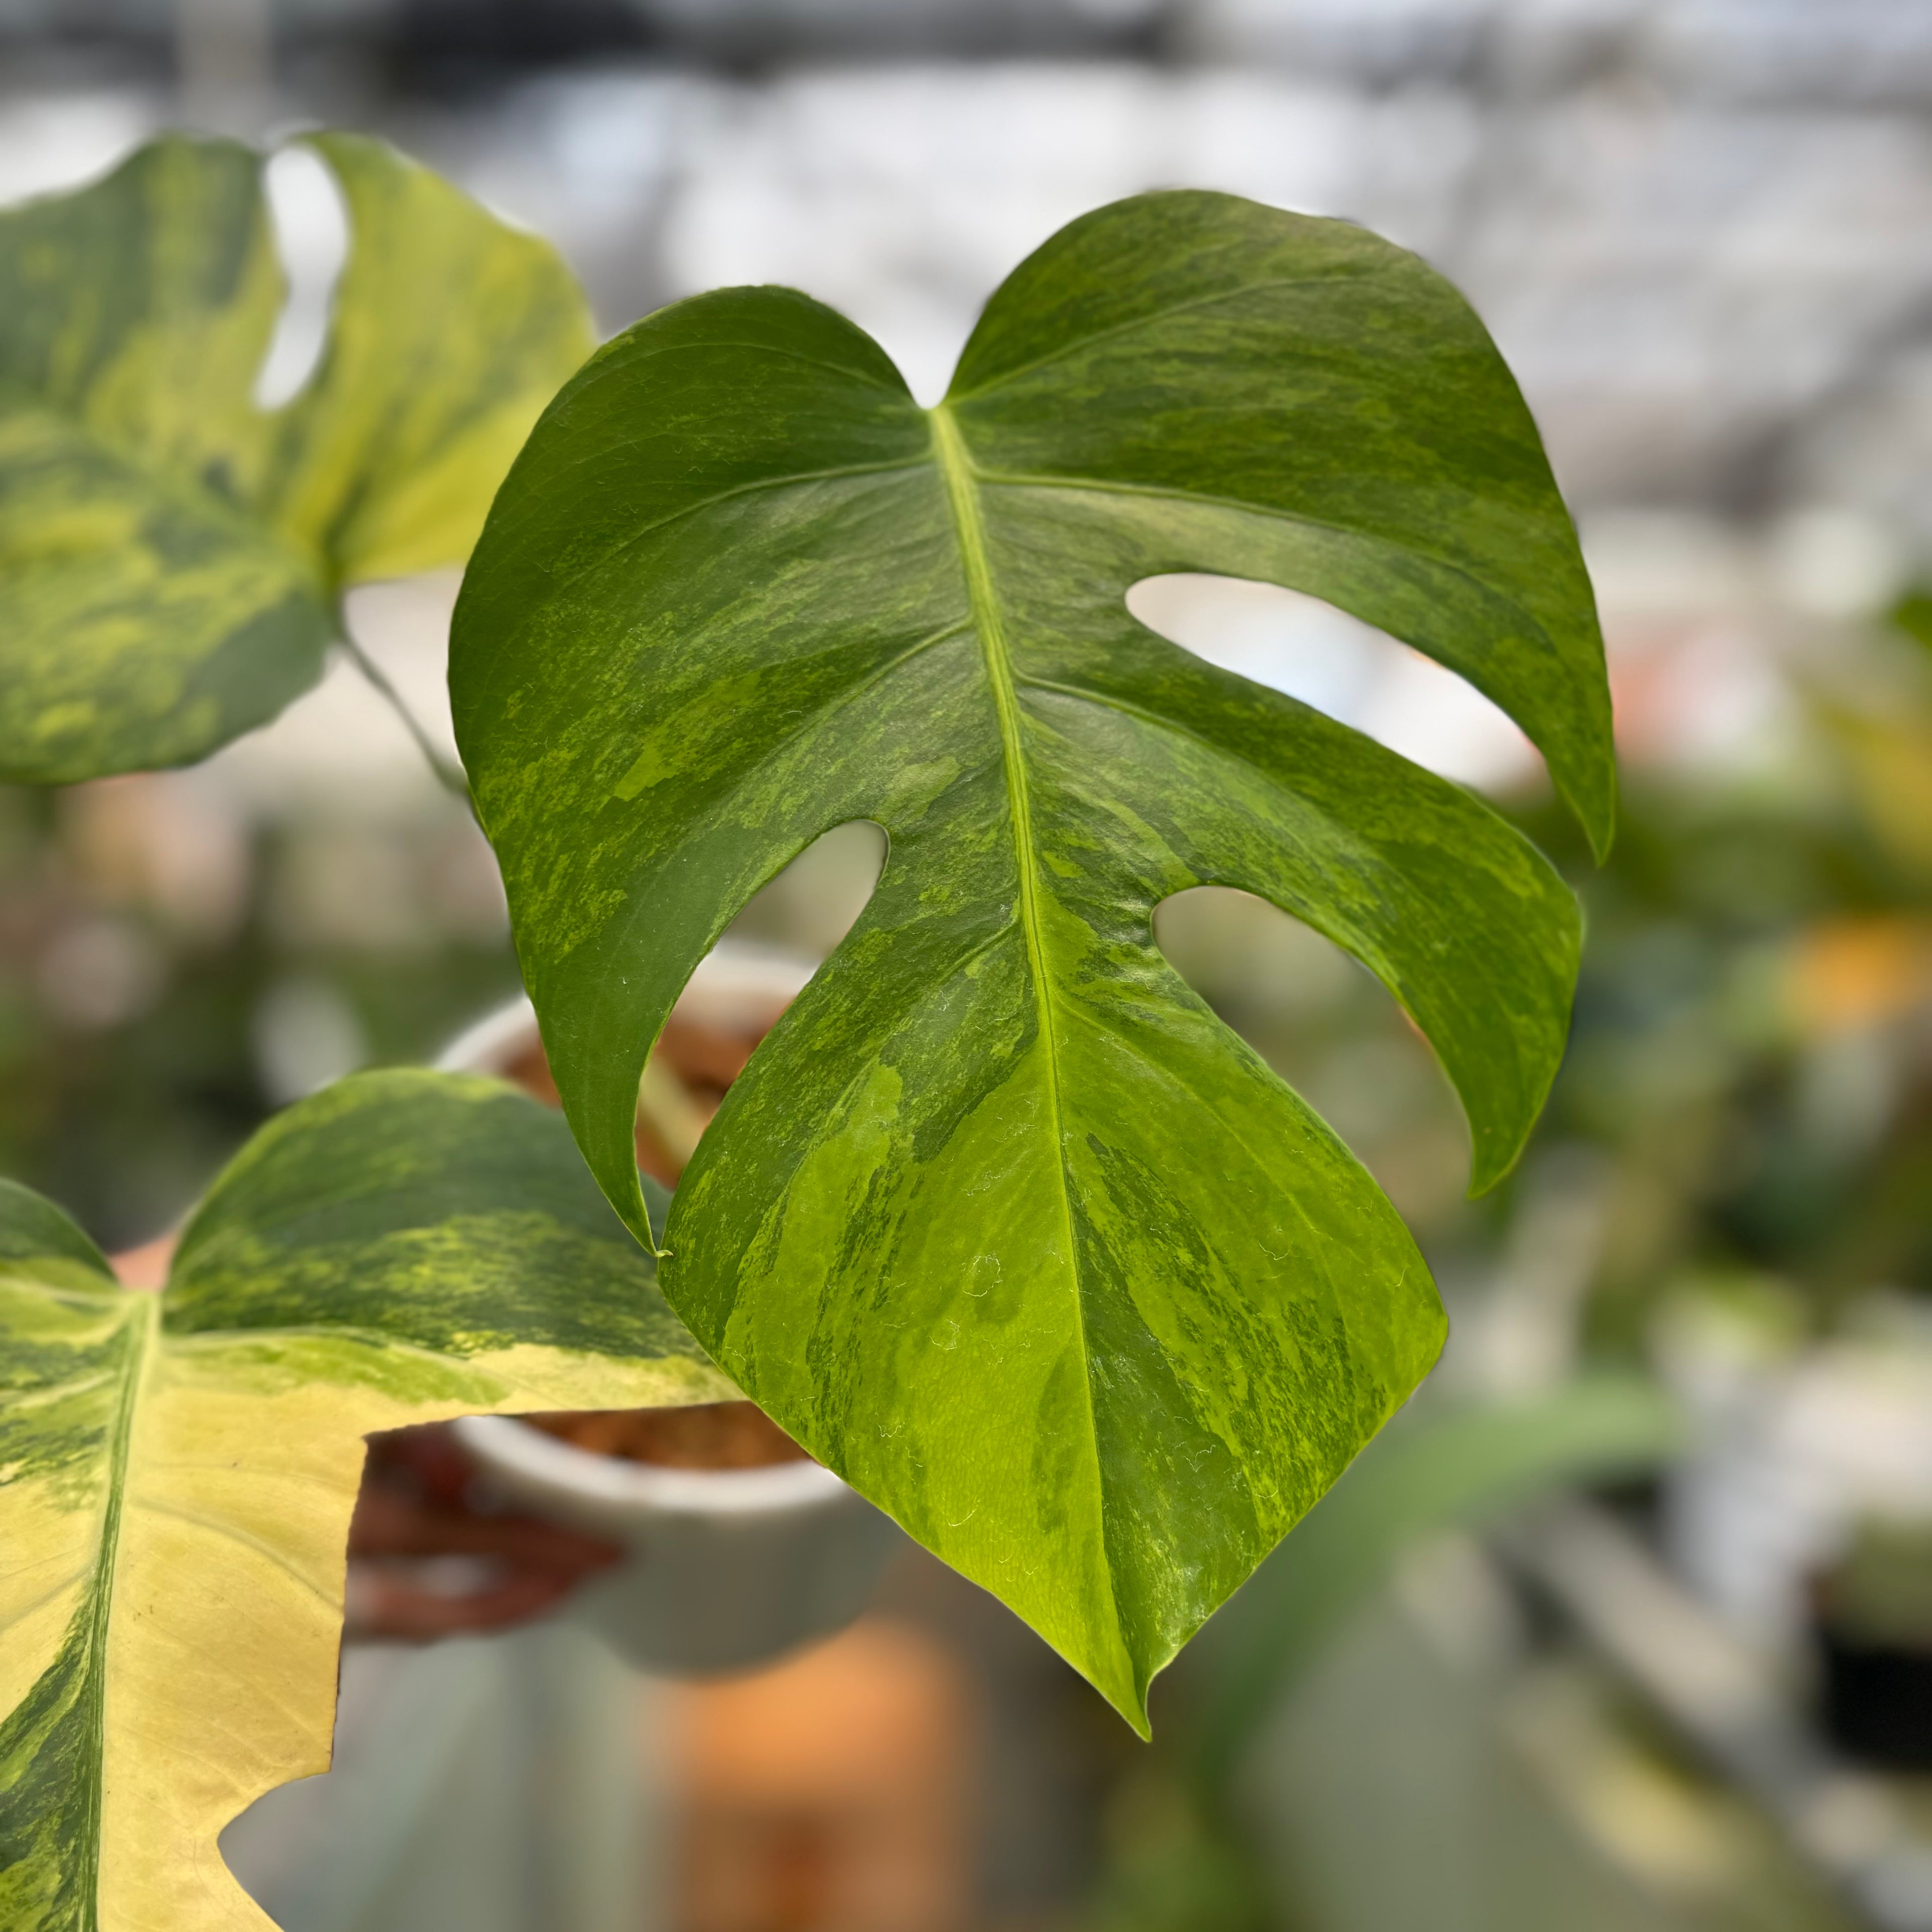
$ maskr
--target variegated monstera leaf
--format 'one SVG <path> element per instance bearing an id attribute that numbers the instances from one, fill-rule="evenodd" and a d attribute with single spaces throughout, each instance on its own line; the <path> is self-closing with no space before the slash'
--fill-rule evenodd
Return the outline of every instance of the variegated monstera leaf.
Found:
<path id="1" fill-rule="evenodd" d="M 592 346 L 582 296 L 554 250 L 498 221 L 436 176 L 375 140 L 332 133 L 308 138 L 345 199 L 350 235 L 322 357 L 306 388 L 281 409 L 258 408 L 254 392 L 285 296 L 262 188 L 264 157 L 234 142 L 168 137 L 146 147 L 94 186 L 0 213 L 0 777 L 47 783 L 189 762 L 268 719 L 314 682 L 340 625 L 340 595 L 356 584 L 464 560 L 502 474 L 540 410 Z"/>
<path id="2" fill-rule="evenodd" d="M 466 576 L 452 640 L 452 695 L 480 814 L 502 862 L 523 965 L 571 1124 L 611 1200 L 646 1239 L 631 1138 L 640 1068 L 684 980 L 745 900 L 816 836 L 857 818 L 885 827 L 890 856 L 864 915 L 734 1085 L 680 1186 L 665 1236 L 664 1291 L 727 1372 L 817 1456 L 1032 1622 L 1138 1725 L 1149 1680 L 1407 1396 L 1440 1347 L 1443 1318 L 1421 1257 L 1388 1202 L 1339 1141 L 1174 974 L 1153 940 L 1156 904 L 1203 883 L 1247 889 L 1316 927 L 1382 979 L 1435 1046 L 1467 1109 L 1479 1186 L 1508 1172 L 1541 1103 L 1562 1050 L 1581 933 L 1574 898 L 1537 851 L 1480 801 L 1300 704 L 1196 660 L 1136 622 L 1126 593 L 1151 574 L 1198 570 L 1273 581 L 1327 598 L 1436 658 L 1517 719 L 1600 846 L 1613 816 L 1610 703 L 1588 580 L 1527 409 L 1478 318 L 1424 262 L 1363 230 L 1214 194 L 1162 194 L 1103 208 L 1051 238 L 991 298 L 941 404 L 922 409 L 876 343 L 808 296 L 774 288 L 721 290 L 647 317 L 596 356 L 548 410 L 503 488 Z"/>
<path id="3" fill-rule="evenodd" d="M 10 1932 L 266 1932 L 270 1922 L 242 1893 L 217 1852 L 217 1834 L 260 1793 L 328 1764 L 348 1529 L 369 1432 L 464 1413 L 687 1403 L 733 1394 L 657 1294 L 651 1262 L 596 1192 L 559 1117 L 496 1082 L 411 1071 L 358 1076 L 285 1112 L 258 1135 L 220 1179 L 185 1232 L 164 1294 L 122 1290 L 86 1237 L 45 1199 L 0 1183 L 0 1923 Z"/>

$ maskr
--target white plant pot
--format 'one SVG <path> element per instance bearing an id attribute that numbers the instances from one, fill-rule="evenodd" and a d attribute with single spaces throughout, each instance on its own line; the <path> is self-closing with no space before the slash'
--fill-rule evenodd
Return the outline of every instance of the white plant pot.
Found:
<path id="1" fill-rule="evenodd" d="M 512 1418 L 472 1416 L 452 1425 L 496 1494 L 521 1511 L 620 1544 L 626 1558 L 575 1594 L 571 1609 L 634 1664 L 658 1675 L 701 1676 L 751 1670 L 842 1628 L 864 1610 L 884 1564 L 902 1539 L 898 1528 L 826 1468 L 806 1460 L 742 1470 L 697 1470 L 657 1466 L 587 1452 Z M 729 1026 L 736 1015 L 766 1016 L 801 990 L 812 968 L 790 957 L 727 947 L 716 951 L 698 969 L 678 1006 L 685 1017 Z M 530 1002 L 520 999 L 464 1033 L 437 1063 L 448 1070 L 501 1073 L 530 1052 L 538 1035 Z"/>
<path id="2" fill-rule="evenodd" d="M 453 1425 L 464 1446 L 486 1470 L 492 1490 L 519 1510 L 622 1545 L 626 1560 L 578 1593 L 572 1609 L 629 1660 L 656 1674 L 701 1676 L 751 1669 L 848 1624 L 864 1608 L 901 1532 L 830 1470 L 806 1460 L 748 1469 L 708 1471 L 658 1467 L 586 1452 L 509 1418 L 470 1417 Z"/>

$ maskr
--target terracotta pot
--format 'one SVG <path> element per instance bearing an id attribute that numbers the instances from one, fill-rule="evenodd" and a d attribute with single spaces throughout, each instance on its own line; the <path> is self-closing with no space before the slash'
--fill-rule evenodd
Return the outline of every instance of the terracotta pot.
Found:
<path id="1" fill-rule="evenodd" d="M 802 1454 L 752 1467 L 697 1468 L 594 1453 L 516 1418 L 474 1417 L 451 1425 L 497 1496 L 519 1510 L 620 1544 L 628 1558 L 577 1594 L 572 1609 L 634 1663 L 656 1674 L 700 1676 L 752 1669 L 845 1626 L 861 1612 L 902 1533 L 831 1472 Z M 640 1127 L 640 1163 L 670 1182 L 680 1166 L 675 1107 L 694 1108 L 700 1126 L 761 1036 L 810 976 L 810 965 L 787 957 L 722 946 L 700 966 L 678 1005 L 659 1050 L 681 1077 L 665 1132 Z M 520 999 L 467 1030 L 440 1059 L 443 1069 L 499 1074 L 554 1101 L 532 1007 Z"/>

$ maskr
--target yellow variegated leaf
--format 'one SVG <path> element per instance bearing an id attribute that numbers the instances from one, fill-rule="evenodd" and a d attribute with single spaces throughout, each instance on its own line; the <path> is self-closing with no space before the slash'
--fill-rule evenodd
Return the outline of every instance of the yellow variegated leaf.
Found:
<path id="1" fill-rule="evenodd" d="M 502 224 L 438 177 L 374 140 L 328 134 L 308 141 L 334 173 L 346 203 L 351 235 L 322 360 L 303 393 L 278 411 L 258 409 L 253 394 L 285 293 L 262 197 L 263 156 L 233 142 L 162 139 L 87 189 L 0 214 L 0 776 L 47 783 L 189 761 L 268 718 L 316 679 L 348 585 L 464 560 L 506 467 L 539 410 L 592 346 L 582 296 L 550 247 Z"/>
<path id="2" fill-rule="evenodd" d="M 348 1080 L 280 1116 L 238 1156 L 190 1223 L 162 1295 L 122 1290 L 80 1232 L 39 1197 L 0 1183 L 0 1924 L 10 1932 L 259 1932 L 270 1923 L 230 1877 L 216 1849 L 219 1832 L 262 1792 L 328 1766 L 348 1530 L 368 1432 L 464 1413 L 693 1402 L 734 1394 L 658 1297 L 652 1263 L 598 1195 L 559 1117 L 494 1082 L 418 1072 L 386 1072 Z"/>

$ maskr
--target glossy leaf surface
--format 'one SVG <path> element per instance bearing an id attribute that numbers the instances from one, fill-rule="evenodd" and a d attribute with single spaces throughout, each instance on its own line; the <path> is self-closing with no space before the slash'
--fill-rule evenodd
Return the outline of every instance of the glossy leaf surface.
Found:
<path id="1" fill-rule="evenodd" d="M 263 1790 L 328 1767 L 348 1529 L 369 1432 L 467 1412 L 682 1403 L 734 1394 L 656 1294 L 652 1264 L 597 1193 L 558 1117 L 494 1081 L 400 1071 L 357 1076 L 278 1116 L 236 1158 L 188 1226 L 164 1294 L 122 1290 L 81 1232 L 38 1196 L 0 1184 L 0 1922 L 11 1932 L 196 1932 L 268 1927 L 219 1858 L 217 1834 Z"/>
<path id="2" fill-rule="evenodd" d="M 264 157 L 236 143 L 172 137 L 154 142 L 93 187 L 0 213 L 0 777 L 47 783 L 190 761 L 267 719 L 316 680 L 344 588 L 371 579 L 461 561 L 530 424 L 591 346 L 582 298 L 553 250 L 497 221 L 444 182 L 375 140 L 330 134 L 312 138 L 346 200 L 351 236 L 322 361 L 306 388 L 280 410 L 257 409 L 252 394 L 285 295 L 261 188 Z"/>
<path id="3" fill-rule="evenodd" d="M 1073 223 L 1020 268 L 988 304 L 944 404 L 924 411 L 868 337 L 802 294 L 727 290 L 653 315 L 602 350 L 546 413 L 498 499 L 458 603 L 451 669 L 460 738 L 482 818 L 503 864 L 523 965 L 572 1126 L 610 1198 L 646 1237 L 630 1147 L 639 1067 L 684 980 L 749 894 L 829 826 L 870 818 L 892 840 L 875 897 L 730 1093 L 674 1198 L 664 1289 L 724 1367 L 814 1454 L 1030 1622 L 1138 1724 L 1148 1681 L 1404 1400 L 1436 1355 L 1443 1319 L 1426 1270 L 1400 1219 L 1341 1143 L 1168 968 L 1150 933 L 1157 902 L 1204 882 L 1249 889 L 1324 932 L 1383 979 L 1433 1042 L 1467 1108 L 1479 1186 L 1510 1166 L 1561 1054 L 1580 937 L 1574 899 L 1534 850 L 1475 799 L 1293 700 L 1203 664 L 1138 625 L 1124 593 L 1149 574 L 1202 570 L 1284 582 L 1378 622 L 1468 677 L 1521 722 L 1600 843 L 1612 809 L 1608 702 L 1592 603 L 1570 527 L 1521 398 L 1474 316 L 1421 262 L 1362 231 L 1216 195 L 1173 193 L 1123 202 Z"/>

